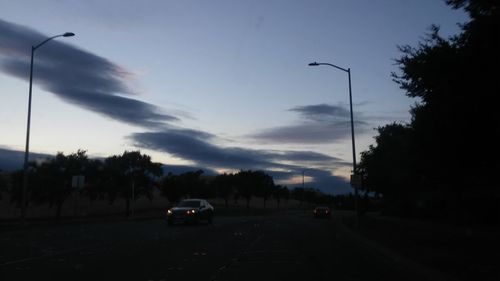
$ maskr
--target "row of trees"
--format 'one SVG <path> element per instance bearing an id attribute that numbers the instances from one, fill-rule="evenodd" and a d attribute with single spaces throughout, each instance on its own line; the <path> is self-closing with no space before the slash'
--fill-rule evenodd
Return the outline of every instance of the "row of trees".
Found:
<path id="1" fill-rule="evenodd" d="M 288 188 L 280 185 L 275 185 L 272 177 L 261 171 L 240 171 L 234 174 L 226 174 L 219 175 L 208 181 L 207 178 L 202 177 L 203 171 L 199 170 L 195 172 L 189 172 L 178 175 L 174 175 L 170 173 L 161 181 L 161 189 L 162 193 L 169 201 L 174 202 L 178 201 L 181 197 L 198 197 L 211 198 L 218 197 L 224 199 L 226 206 L 231 199 L 236 200 L 243 198 L 246 202 L 248 208 L 252 197 L 259 197 L 263 198 L 264 206 L 265 207 L 267 200 L 272 197 L 277 201 L 278 207 L 282 199 L 288 199 L 290 194 Z"/>
<path id="2" fill-rule="evenodd" d="M 59 153 L 53 158 L 40 162 L 29 162 L 27 197 L 26 203 L 35 205 L 48 204 L 56 209 L 56 217 L 60 217 L 63 204 L 76 190 L 81 196 L 85 196 L 93 200 L 106 200 L 111 204 L 120 198 L 125 200 L 126 215 L 130 214 L 131 200 L 136 200 L 142 197 L 153 199 L 155 188 L 172 204 L 183 198 L 222 198 L 227 206 L 230 200 L 244 200 L 248 208 L 253 197 L 263 198 L 263 208 L 270 199 L 275 200 L 279 209 L 281 201 L 292 198 L 302 202 L 321 203 L 329 204 L 333 202 L 332 197 L 311 188 L 298 188 L 290 190 L 285 186 L 275 184 L 272 177 L 262 171 L 243 170 L 232 174 L 223 174 L 215 176 L 205 176 L 202 170 L 177 174 L 168 173 L 164 177 L 162 164 L 152 162 L 150 156 L 134 151 L 108 157 L 104 159 L 90 159 L 83 149 L 75 153 L 66 155 Z M 22 192 L 23 170 L 9 174 L 10 181 L 4 176 L 0 178 L 0 195 L 2 190 L 10 194 L 11 201 L 20 207 L 22 200 Z M 75 187 L 75 178 L 82 174 L 85 178 L 85 183 L 81 188 Z"/>
<path id="3" fill-rule="evenodd" d="M 74 177 L 83 174 L 86 182 L 80 192 L 94 200 L 105 198 L 112 204 L 117 198 L 124 198 L 126 202 L 126 211 L 129 215 L 131 198 L 138 198 L 144 196 L 152 198 L 155 181 L 162 175 L 162 164 L 153 163 L 150 157 L 137 151 L 131 152 L 125 152 L 121 155 L 112 156 L 103 160 L 89 159 L 84 149 L 69 155 L 59 153 L 53 158 L 40 162 L 29 162 L 28 181 L 26 199 L 26 204 L 34 204 L 38 205 L 48 203 L 50 207 L 56 207 L 56 217 L 60 216 L 63 204 L 75 190 Z M 11 195 L 11 201 L 21 206 L 22 196 L 23 170 L 12 173 L 12 188 L 8 191 Z"/>
<path id="4" fill-rule="evenodd" d="M 499 219 L 499 192 L 497 179 L 500 168 L 496 137 L 500 134 L 499 117 L 497 110 L 496 96 L 500 91 L 499 83 L 500 39 L 500 2 L 476 0 L 447 0 L 448 4 L 454 8 L 463 8 L 469 13 L 470 21 L 461 26 L 461 34 L 447 39 L 440 36 L 438 27 L 433 26 L 427 38 L 416 47 L 408 46 L 401 47 L 402 56 L 397 61 L 401 72 L 393 74 L 394 80 L 406 91 L 406 95 L 418 100 L 411 110 L 411 124 L 394 123 L 379 128 L 375 144 L 362 154 L 358 172 L 364 175 L 364 189 L 382 194 L 386 210 L 401 214 L 411 214 L 417 206 L 428 208 L 427 215 L 439 216 L 445 213 L 452 214 L 460 219 L 467 217 L 474 219 L 480 218 Z"/>

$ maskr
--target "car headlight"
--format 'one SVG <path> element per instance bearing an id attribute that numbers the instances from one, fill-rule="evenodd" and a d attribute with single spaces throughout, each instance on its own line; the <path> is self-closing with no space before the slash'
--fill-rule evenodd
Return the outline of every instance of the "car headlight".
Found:
<path id="1" fill-rule="evenodd" d="M 167 215 L 171 215 L 172 213 L 172 211 L 171 210 L 167 210 Z"/>

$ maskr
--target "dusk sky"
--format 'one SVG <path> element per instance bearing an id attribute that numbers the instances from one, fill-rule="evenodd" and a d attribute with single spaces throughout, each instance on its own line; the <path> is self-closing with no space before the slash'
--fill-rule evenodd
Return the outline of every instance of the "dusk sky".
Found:
<path id="1" fill-rule="evenodd" d="M 375 128 L 393 122 L 409 122 L 409 108 L 417 101 L 409 99 L 391 78 L 390 73 L 399 69 L 393 60 L 400 56 L 397 45 L 415 45 L 428 33 L 431 23 L 440 26 L 442 36 L 448 37 L 459 32 L 458 24 L 468 20 L 464 12 L 450 9 L 442 0 L 383 0 L 379 1 L 343 0 L 308 1 L 286 0 L 221 1 L 217 0 L 157 1 L 132 1 L 128 0 L 98 1 L 0 0 L 0 159 L 9 159 L 12 150 L 24 151 L 26 132 L 30 54 L 31 47 L 52 36 L 73 31 L 77 36 L 56 38 L 35 51 L 30 151 L 43 154 L 72 153 L 84 148 L 91 157 L 103 157 L 135 150 L 151 155 L 154 161 L 170 165 L 187 165 L 222 172 L 235 172 L 241 169 L 264 170 L 273 175 L 276 183 L 290 185 L 302 183 L 302 172 L 305 168 L 306 184 L 332 194 L 349 192 L 348 176 L 352 167 L 352 160 L 347 73 L 327 66 L 309 67 L 310 62 L 325 62 L 351 69 L 357 155 L 374 142 Z"/>

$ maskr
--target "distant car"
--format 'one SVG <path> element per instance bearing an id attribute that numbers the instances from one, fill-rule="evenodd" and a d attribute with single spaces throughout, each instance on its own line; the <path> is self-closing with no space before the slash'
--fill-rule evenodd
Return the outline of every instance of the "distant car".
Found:
<path id="1" fill-rule="evenodd" d="M 313 211 L 314 217 L 317 218 L 330 218 L 331 216 L 331 209 L 328 207 L 316 207 Z"/>
<path id="2" fill-rule="evenodd" d="M 168 225 L 172 225 L 177 222 L 188 223 L 197 223 L 203 219 L 212 225 L 214 213 L 214 207 L 210 203 L 203 199 L 187 199 L 182 201 L 174 207 L 166 210 L 166 218 Z"/>

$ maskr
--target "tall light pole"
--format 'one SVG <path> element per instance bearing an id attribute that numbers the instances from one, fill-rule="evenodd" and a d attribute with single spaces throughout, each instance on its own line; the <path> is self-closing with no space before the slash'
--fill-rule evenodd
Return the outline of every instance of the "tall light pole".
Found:
<path id="1" fill-rule="evenodd" d="M 27 126 L 26 141 L 24 161 L 24 172 L 23 176 L 22 197 L 21 216 L 24 221 L 26 214 L 26 198 L 28 175 L 29 148 L 30 132 L 31 109 L 32 93 L 33 68 L 34 55 L 34 51 L 49 41 L 55 38 L 60 37 L 70 37 L 76 34 L 69 32 L 65 33 L 50 37 L 40 43 L 31 47 L 31 53 L 30 73 L 29 88 L 28 113 L 27 122 Z"/>
<path id="2" fill-rule="evenodd" d="M 302 190 L 303 188 L 302 193 L 302 200 L 303 202 L 305 198 L 304 197 L 305 192 L 304 179 L 305 170 L 302 170 Z M 305 205 L 304 203 L 303 211 L 305 214 Z"/>
<path id="3" fill-rule="evenodd" d="M 353 114 L 352 96 L 351 79 L 351 73 L 350 68 L 346 69 L 329 63 L 322 63 L 314 62 L 309 64 L 309 66 L 314 66 L 327 65 L 342 71 L 347 72 L 348 76 L 349 90 L 350 114 L 351 133 L 352 139 L 352 145 L 353 167 L 353 175 L 356 182 L 358 180 L 356 176 L 357 166 L 356 162 L 355 141 L 354 127 Z M 356 215 L 356 223 L 359 224 L 359 217 L 358 194 L 358 183 L 353 183 L 351 178 L 351 184 L 354 188 L 355 193 L 354 204 L 355 211 Z"/>
<path id="4" fill-rule="evenodd" d="M 302 187 L 304 190 L 304 178 L 305 170 L 302 170 Z"/>

